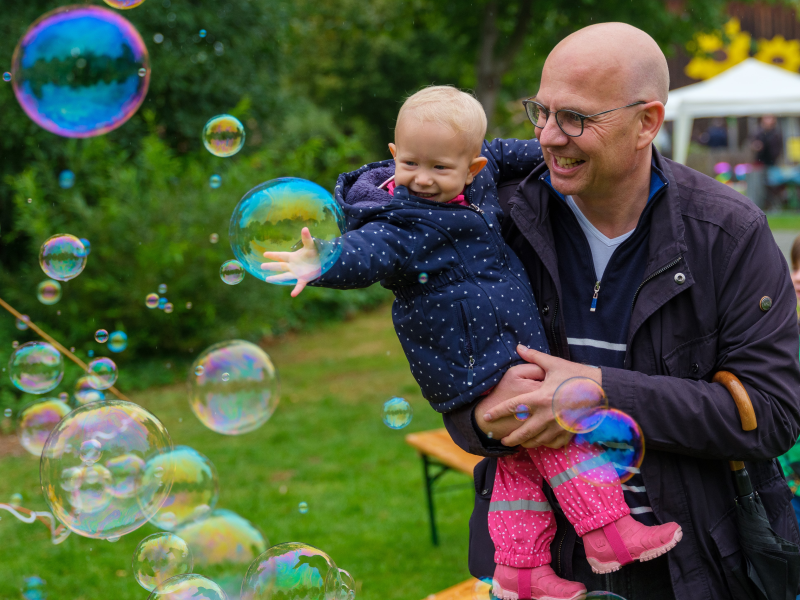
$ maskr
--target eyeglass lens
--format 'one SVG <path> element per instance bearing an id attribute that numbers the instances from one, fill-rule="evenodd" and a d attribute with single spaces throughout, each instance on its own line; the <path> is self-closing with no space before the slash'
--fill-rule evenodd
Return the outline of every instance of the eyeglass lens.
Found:
<path id="1" fill-rule="evenodd" d="M 574 112 L 565 110 L 561 110 L 556 113 L 557 123 L 565 134 L 572 136 L 579 136 L 582 132 L 582 121 L 581 116 Z M 526 105 L 529 118 L 538 128 L 544 128 L 549 115 L 548 112 L 540 108 L 537 104 L 531 103 Z"/>

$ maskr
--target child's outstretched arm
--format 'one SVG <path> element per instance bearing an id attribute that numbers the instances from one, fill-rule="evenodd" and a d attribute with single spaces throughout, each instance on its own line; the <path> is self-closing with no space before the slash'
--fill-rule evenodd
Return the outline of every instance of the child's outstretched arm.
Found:
<path id="1" fill-rule="evenodd" d="M 263 262 L 260 268 L 273 273 L 265 281 L 275 283 L 298 280 L 291 294 L 294 298 L 308 285 L 341 289 L 363 288 L 402 272 L 413 256 L 418 241 L 411 225 L 395 217 L 388 217 L 392 221 L 384 220 L 368 222 L 358 229 L 352 230 L 330 242 L 318 242 L 325 244 L 336 244 L 341 246 L 341 256 L 323 275 L 320 255 L 317 244 L 306 227 L 301 234 L 303 247 L 293 252 L 265 252 L 264 257 L 274 262 Z"/>
<path id="2" fill-rule="evenodd" d="M 544 160 L 540 144 L 537 139 L 521 140 L 513 139 L 495 139 L 490 142 L 484 142 L 481 155 L 489 160 L 483 171 L 486 175 L 494 178 L 495 183 L 499 183 L 505 180 L 514 179 L 525 177 Z"/>

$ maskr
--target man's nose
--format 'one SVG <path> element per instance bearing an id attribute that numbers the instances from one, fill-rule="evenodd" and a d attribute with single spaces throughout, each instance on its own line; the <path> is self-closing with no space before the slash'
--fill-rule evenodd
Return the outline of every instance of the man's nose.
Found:
<path id="1" fill-rule="evenodd" d="M 551 114 L 545 124 L 544 128 L 538 130 L 538 134 L 537 136 L 542 146 L 565 146 L 569 141 L 569 137 L 561 130 L 556 121 L 555 116 Z"/>

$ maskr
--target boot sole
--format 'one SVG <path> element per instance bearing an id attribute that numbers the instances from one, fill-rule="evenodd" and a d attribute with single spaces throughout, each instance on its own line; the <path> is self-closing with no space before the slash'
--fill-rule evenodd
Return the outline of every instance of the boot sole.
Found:
<path id="1" fill-rule="evenodd" d="M 659 547 L 645 551 L 634 561 L 645 562 L 656 558 L 673 549 L 682 538 L 682 529 L 678 528 L 670 541 Z M 586 557 L 594 573 L 599 574 L 605 574 L 617 571 L 622 567 L 622 564 L 616 561 L 603 563 L 594 558 Z"/>
<path id="2" fill-rule="evenodd" d="M 492 594 L 500 600 L 519 600 L 518 593 L 513 591 L 503 589 L 499 584 L 495 582 L 492 589 Z M 534 600 L 578 600 L 584 597 L 587 593 L 585 590 L 574 595 L 569 597 L 539 596 Z"/>

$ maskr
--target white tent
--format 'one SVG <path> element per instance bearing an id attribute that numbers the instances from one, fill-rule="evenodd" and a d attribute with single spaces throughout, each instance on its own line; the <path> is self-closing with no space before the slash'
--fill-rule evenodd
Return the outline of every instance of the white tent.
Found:
<path id="1" fill-rule="evenodd" d="M 693 119 L 705 117 L 753 116 L 767 114 L 786 116 L 800 115 L 800 75 L 752 58 L 748 59 L 708 80 L 670 91 L 666 108 L 666 120 L 674 120 L 673 139 L 673 156 L 678 163 L 685 163 L 691 136 Z"/>

